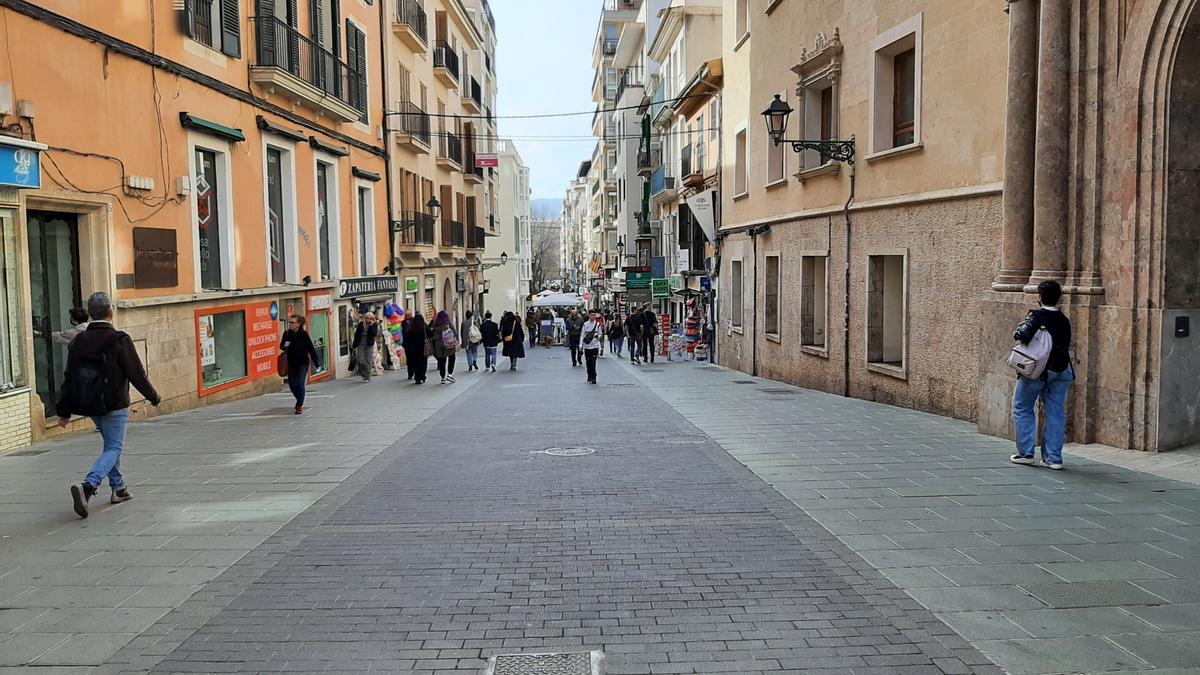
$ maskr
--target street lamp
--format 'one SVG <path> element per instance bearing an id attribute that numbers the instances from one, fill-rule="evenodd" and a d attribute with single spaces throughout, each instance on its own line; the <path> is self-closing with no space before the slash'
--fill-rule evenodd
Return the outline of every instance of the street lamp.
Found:
<path id="1" fill-rule="evenodd" d="M 620 236 L 617 243 L 618 257 L 618 271 L 623 271 L 623 264 L 625 245 L 623 238 L 623 236 Z"/>
<path id="2" fill-rule="evenodd" d="M 783 138 L 793 109 L 776 93 L 773 101 L 763 113 L 769 135 L 775 145 L 786 143 L 790 144 L 794 152 L 800 153 L 806 150 L 816 150 L 822 157 L 854 165 L 855 141 L 853 137 L 846 141 L 834 140 L 791 140 Z"/>
<path id="3" fill-rule="evenodd" d="M 509 258 L 506 252 L 502 252 L 498 262 L 480 262 L 480 270 L 486 270 L 505 265 L 507 264 Z"/>
<path id="4" fill-rule="evenodd" d="M 435 196 L 430 198 L 426 205 L 430 216 L 436 221 L 440 213 L 442 206 Z"/>

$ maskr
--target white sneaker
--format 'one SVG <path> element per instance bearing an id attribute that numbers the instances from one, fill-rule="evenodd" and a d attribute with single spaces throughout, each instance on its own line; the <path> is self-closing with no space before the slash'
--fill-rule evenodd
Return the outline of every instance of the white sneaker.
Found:
<path id="1" fill-rule="evenodd" d="M 1036 458 L 1032 455 L 1027 457 L 1015 454 L 1010 457 L 1010 461 L 1015 464 L 1028 465 L 1038 464 Z"/>
<path id="2" fill-rule="evenodd" d="M 1043 460 L 1038 462 L 1038 466 L 1055 470 L 1064 470 L 1064 465 L 1060 463 L 1049 463 Z"/>
<path id="3" fill-rule="evenodd" d="M 441 380 L 441 384 L 447 384 L 448 379 L 443 377 Z"/>
<path id="4" fill-rule="evenodd" d="M 450 383 L 455 383 L 455 378 L 451 375 L 447 375 L 446 380 Z"/>

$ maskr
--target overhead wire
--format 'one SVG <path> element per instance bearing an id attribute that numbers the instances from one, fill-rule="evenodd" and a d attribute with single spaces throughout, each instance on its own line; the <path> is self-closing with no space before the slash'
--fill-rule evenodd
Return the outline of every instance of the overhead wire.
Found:
<path id="1" fill-rule="evenodd" d="M 421 113 L 429 117 L 471 119 L 540 119 L 602 114 L 626 110 L 636 110 L 647 106 L 640 105 L 619 106 L 608 108 L 598 108 L 593 110 L 551 113 L 540 113 L 509 115 L 469 115 L 446 113 Z M 652 101 L 652 105 L 662 103 L 672 103 L 693 98 L 712 98 L 712 93 L 699 93 L 686 95 L 658 101 Z M 419 114 L 399 111 L 384 111 L 386 116 L 402 116 Z"/>

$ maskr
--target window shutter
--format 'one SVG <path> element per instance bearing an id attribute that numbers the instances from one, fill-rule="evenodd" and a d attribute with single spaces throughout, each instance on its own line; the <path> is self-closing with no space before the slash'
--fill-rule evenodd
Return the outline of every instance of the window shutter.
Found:
<path id="1" fill-rule="evenodd" d="M 346 22 L 347 46 L 347 64 L 350 70 L 349 83 L 349 91 L 347 92 L 347 100 L 355 109 L 359 108 L 357 80 L 360 76 L 356 69 L 357 67 L 358 56 L 357 52 L 358 46 L 357 40 L 354 34 L 355 28 L 348 18 Z"/>
<path id="2" fill-rule="evenodd" d="M 221 28 L 222 33 L 221 50 L 225 54 L 237 58 L 241 57 L 240 31 L 241 23 L 239 0 L 220 0 Z"/>
<path id="3" fill-rule="evenodd" d="M 340 5 L 340 0 L 330 0 L 331 10 L 331 30 L 332 34 L 331 38 L 330 51 L 339 58 L 341 54 L 341 42 L 340 27 L 342 23 Z M 347 31 L 347 36 L 349 35 L 349 31 Z"/>
<path id="4" fill-rule="evenodd" d="M 193 3 L 186 1 L 182 3 L 182 8 L 180 12 L 181 30 L 188 38 L 195 38 L 194 24 L 195 20 L 195 15 Z"/>
<path id="5" fill-rule="evenodd" d="M 365 123 L 368 119 L 367 113 L 368 105 L 366 50 L 366 35 L 347 20 L 347 39 L 348 45 L 354 45 L 353 55 L 348 53 L 349 66 L 356 72 L 352 86 L 352 101 L 356 102 L 355 107 L 363 113 L 360 119 Z"/>

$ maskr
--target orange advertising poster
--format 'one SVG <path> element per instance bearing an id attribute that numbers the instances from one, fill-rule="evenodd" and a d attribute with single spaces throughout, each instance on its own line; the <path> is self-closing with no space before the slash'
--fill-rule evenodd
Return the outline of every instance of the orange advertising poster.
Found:
<path id="1" fill-rule="evenodd" d="M 264 302 L 247 305 L 247 350 L 250 379 L 257 380 L 272 376 L 276 371 L 276 360 L 278 352 L 278 302 Z"/>

